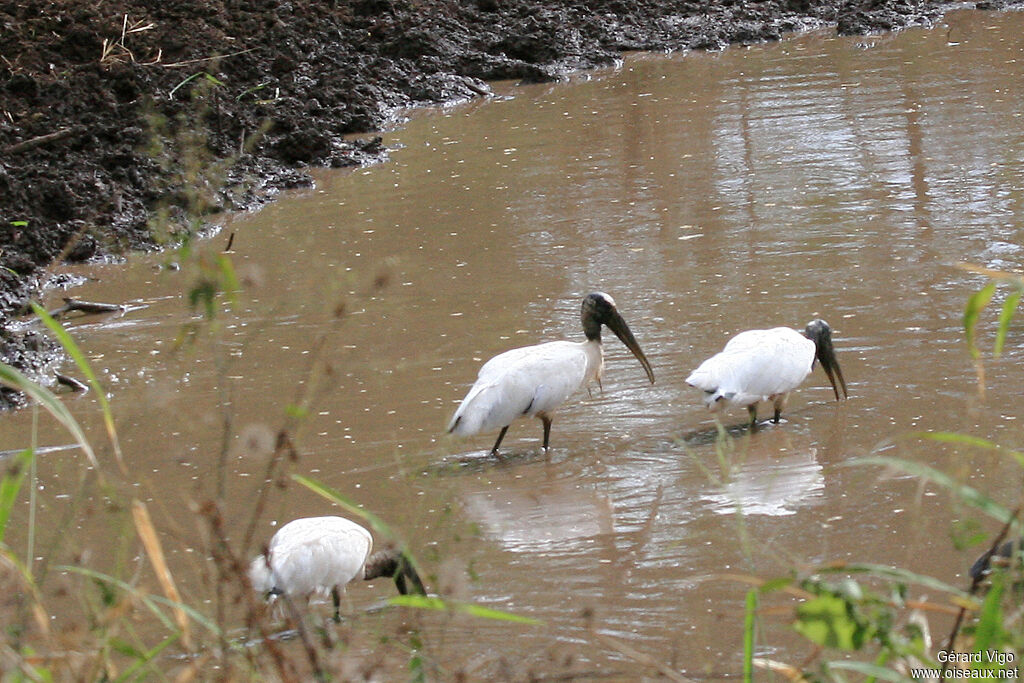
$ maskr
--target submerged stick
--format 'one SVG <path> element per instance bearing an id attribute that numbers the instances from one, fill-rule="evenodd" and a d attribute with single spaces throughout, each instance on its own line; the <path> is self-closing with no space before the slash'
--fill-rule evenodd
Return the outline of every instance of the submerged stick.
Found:
<path id="1" fill-rule="evenodd" d="M 88 391 L 88 385 L 70 376 L 57 372 L 55 374 L 57 382 L 62 385 L 70 388 L 74 392 L 83 392 Z"/>
<path id="2" fill-rule="evenodd" d="M 69 312 L 78 311 L 88 314 L 98 314 L 116 312 L 123 312 L 126 308 L 124 305 L 99 302 L 89 302 L 66 297 L 63 299 L 65 305 L 48 313 L 51 317 L 55 318 Z"/>

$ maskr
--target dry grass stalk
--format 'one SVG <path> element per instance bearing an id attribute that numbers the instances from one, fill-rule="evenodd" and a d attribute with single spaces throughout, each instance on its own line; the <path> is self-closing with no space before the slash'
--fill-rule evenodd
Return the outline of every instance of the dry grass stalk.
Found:
<path id="1" fill-rule="evenodd" d="M 146 507 L 144 503 L 136 499 L 132 503 L 132 513 L 135 526 L 166 597 L 175 604 L 174 609 L 175 617 L 182 634 L 182 642 L 186 648 L 192 649 L 188 618 L 181 606 L 182 600 L 166 562 L 162 547 Z"/>

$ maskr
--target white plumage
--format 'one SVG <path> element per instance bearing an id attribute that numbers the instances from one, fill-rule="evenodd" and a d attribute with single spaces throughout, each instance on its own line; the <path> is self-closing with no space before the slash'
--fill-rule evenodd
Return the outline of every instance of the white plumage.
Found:
<path id="1" fill-rule="evenodd" d="M 650 365 L 610 296 L 601 292 L 589 294 L 582 302 L 581 318 L 587 340 L 582 342 L 555 341 L 511 350 L 497 355 L 483 365 L 474 384 L 453 416 L 448 426 L 448 432 L 464 436 L 501 429 L 491 452 L 496 453 L 509 425 L 516 419 L 530 417 L 541 418 L 544 428 L 544 449 L 548 448 L 552 414 L 563 403 L 594 379 L 600 382 L 603 366 L 603 352 L 600 333 L 602 324 L 607 325 L 640 361 L 652 383 L 654 378 Z"/>
<path id="2" fill-rule="evenodd" d="M 835 382 L 837 376 L 846 397 L 846 385 L 832 346 L 830 328 L 823 320 L 815 320 L 808 324 L 803 333 L 784 326 L 766 330 L 752 330 L 743 332 L 730 339 L 722 351 L 703 362 L 685 381 L 689 384 L 704 391 L 704 402 L 712 412 L 719 410 L 726 404 L 748 408 L 752 424 L 756 424 L 757 404 L 762 401 L 773 401 L 775 411 L 773 421 L 777 422 L 790 392 L 801 384 L 812 371 L 816 359 L 820 361 L 839 400 L 839 390 Z"/>
<path id="3" fill-rule="evenodd" d="M 425 593 L 420 579 L 410 561 L 400 551 L 386 550 L 371 555 L 373 540 L 370 532 L 355 522 L 335 516 L 296 519 L 282 526 L 273 536 L 265 553 L 253 559 L 249 569 L 249 577 L 254 590 L 269 597 L 284 595 L 291 599 L 307 599 L 315 594 L 331 594 L 337 620 L 341 594 L 352 579 L 359 577 L 368 580 L 380 577 L 394 578 L 400 593 L 407 593 L 407 581 L 411 582 L 413 592 Z"/>
<path id="4" fill-rule="evenodd" d="M 482 366 L 475 383 L 452 418 L 449 430 L 458 435 L 468 435 L 500 429 L 520 417 L 533 417 L 553 411 L 578 390 L 601 376 L 604 361 L 599 342 L 579 342 L 558 341 L 514 349 L 497 355 Z"/>
<path id="5" fill-rule="evenodd" d="M 346 584 L 361 573 L 372 549 L 373 542 L 371 534 L 359 524 L 337 516 L 296 519 L 282 526 L 271 539 L 266 556 L 262 555 L 254 559 L 250 566 L 250 579 L 255 590 L 261 593 L 279 593 L 298 598 L 307 598 L 315 593 L 326 594 L 336 589 L 342 593 Z"/>

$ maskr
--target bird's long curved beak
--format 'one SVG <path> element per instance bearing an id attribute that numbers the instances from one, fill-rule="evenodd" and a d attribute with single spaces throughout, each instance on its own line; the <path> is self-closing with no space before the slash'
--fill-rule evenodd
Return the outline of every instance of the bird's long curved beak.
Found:
<path id="1" fill-rule="evenodd" d="M 847 398 L 847 390 L 845 381 L 830 339 L 826 338 L 819 341 L 817 352 L 817 357 L 831 384 L 835 394 L 836 400 L 840 400 L 839 389 L 837 385 L 836 378 L 838 378 L 839 384 L 842 388 L 843 398 Z"/>
<path id="2" fill-rule="evenodd" d="M 394 577 L 397 588 L 400 594 L 405 595 L 409 594 L 426 595 L 428 594 L 411 558 L 406 552 L 402 551 L 399 558 L 397 571 Z"/>
<path id="3" fill-rule="evenodd" d="M 651 383 L 655 382 L 654 374 L 650 364 L 627 324 L 616 310 L 606 324 L 626 347 L 628 348 L 642 365 Z"/>

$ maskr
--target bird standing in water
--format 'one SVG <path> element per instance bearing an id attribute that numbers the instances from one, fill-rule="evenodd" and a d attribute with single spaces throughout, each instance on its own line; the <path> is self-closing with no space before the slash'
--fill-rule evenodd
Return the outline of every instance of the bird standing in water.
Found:
<path id="1" fill-rule="evenodd" d="M 543 447 L 547 451 L 554 411 L 572 395 L 596 378 L 599 384 L 603 368 L 602 325 L 607 326 L 635 356 L 643 367 L 651 383 L 655 381 L 653 370 L 626 322 L 619 313 L 611 296 L 602 292 L 594 292 L 585 297 L 582 303 L 581 318 L 586 341 L 580 342 L 556 341 L 514 349 L 495 356 L 481 367 L 477 379 L 450 421 L 447 431 L 462 436 L 501 429 L 490 453 L 495 456 L 511 422 L 519 418 L 538 417 L 543 423 Z"/>
<path id="2" fill-rule="evenodd" d="M 831 340 L 831 329 L 824 320 L 817 319 L 810 322 L 802 332 L 784 327 L 742 332 L 731 338 L 722 351 L 703 362 L 685 381 L 689 384 L 704 391 L 704 401 L 710 410 L 717 411 L 727 404 L 747 408 L 752 426 L 757 426 L 757 404 L 762 401 L 772 401 L 774 405 L 773 423 L 778 423 L 790 391 L 798 387 L 812 371 L 816 360 L 820 363 L 832 385 L 837 402 L 841 385 L 844 399 L 847 395 L 846 385 Z"/>

